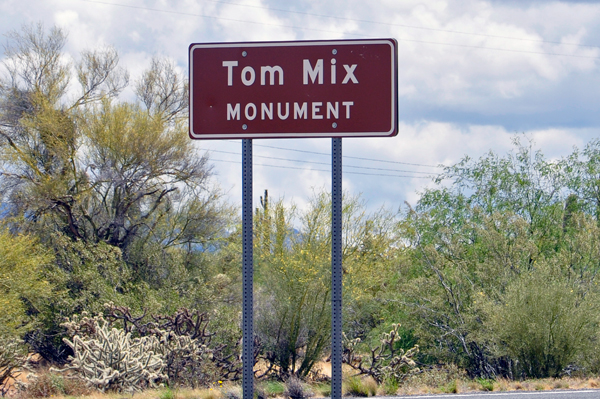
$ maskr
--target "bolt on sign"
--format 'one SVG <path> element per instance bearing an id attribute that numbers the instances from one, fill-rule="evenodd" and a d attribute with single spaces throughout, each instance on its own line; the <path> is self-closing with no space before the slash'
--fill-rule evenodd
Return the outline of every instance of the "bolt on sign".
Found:
<path id="1" fill-rule="evenodd" d="M 364 39 L 359 40 L 272 42 L 192 44 L 189 48 L 190 94 L 190 137 L 194 139 L 225 139 L 339 137 L 384 137 L 397 135 L 397 42 L 393 39 Z"/>

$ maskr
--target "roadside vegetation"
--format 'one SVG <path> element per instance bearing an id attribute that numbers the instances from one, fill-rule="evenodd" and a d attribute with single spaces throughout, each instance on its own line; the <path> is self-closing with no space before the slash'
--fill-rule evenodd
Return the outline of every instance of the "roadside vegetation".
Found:
<path id="1" fill-rule="evenodd" d="M 111 47 L 88 50 L 71 60 L 62 52 L 68 37 L 62 29 L 31 25 L 6 35 L 0 96 L 0 395 L 23 397 L 117 397 L 127 391 L 139 397 L 229 399 L 239 398 L 241 328 L 241 228 L 238 209 L 225 201 L 212 173 L 209 158 L 200 154 L 187 135 L 187 81 L 167 59 L 154 58 L 141 76 L 132 78 L 119 64 L 118 53 Z M 524 135 L 515 135 L 513 151 L 505 155 L 490 152 L 475 160 L 467 157 L 445 169 L 415 204 L 392 204 L 396 208 L 367 212 L 363 198 L 346 192 L 343 205 L 344 329 L 345 392 L 357 396 L 384 394 L 598 387 L 600 367 L 600 140 L 593 140 L 563 159 L 547 160 Z M 255 371 L 258 397 L 328 395 L 329 377 L 325 371 L 330 339 L 330 198 L 328 192 L 315 190 L 305 210 L 297 210 L 265 192 L 254 214 L 255 294 Z M 129 86 L 138 97 L 128 103 L 118 96 Z"/>

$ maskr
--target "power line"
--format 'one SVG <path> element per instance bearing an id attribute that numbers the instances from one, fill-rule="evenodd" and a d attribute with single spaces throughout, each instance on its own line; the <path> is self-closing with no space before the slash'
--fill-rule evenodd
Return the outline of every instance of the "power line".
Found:
<path id="1" fill-rule="evenodd" d="M 345 158 L 353 159 L 370 161 L 374 162 L 378 162 L 395 164 L 399 164 L 415 166 L 426 167 L 441 168 L 446 167 L 443 165 L 429 165 L 423 164 L 409 163 L 397 161 L 393 161 L 377 159 L 366 158 L 362 157 L 348 156 L 342 156 Z M 418 173 L 422 173 L 424 172 L 420 172 Z"/>
<path id="2" fill-rule="evenodd" d="M 362 157 L 358 157 L 343 155 L 343 158 L 362 160 L 376 162 L 381 162 L 385 163 L 424 167 L 441 168 L 446 167 L 443 165 L 430 165 L 426 164 L 410 163 L 398 161 L 393 161 L 377 159 L 366 158 Z M 263 147 L 281 150 L 291 151 L 295 152 L 326 156 L 331 156 L 331 153 L 324 153 L 312 151 L 302 150 L 272 146 L 267 145 L 253 144 L 255 146 L 259 147 Z M 231 142 L 235 142 L 232 140 L 225 140 Z"/>
<path id="3" fill-rule="evenodd" d="M 198 14 L 168 10 L 158 9 L 154 8 L 113 3 L 95 0 L 80 0 L 85 2 L 136 9 L 195 17 L 199 17 L 219 20 L 236 22 L 267 26 L 271 26 L 309 31 L 313 31 L 342 34 L 351 36 L 364 37 L 364 34 L 359 34 L 321 29 L 302 27 L 289 25 L 275 24 L 237 19 L 220 17 L 203 14 Z M 519 50 L 471 45 L 465 45 L 449 43 L 411 39 L 399 38 L 395 39 L 399 41 L 427 44 L 441 45 L 468 48 L 519 53 L 569 57 L 593 59 L 599 59 L 599 57 L 591 56 L 569 54 L 557 53 L 552 53 L 537 51 Z M 447 31 L 447 33 L 461 33 L 466 35 L 471 34 L 467 32 L 451 31 Z M 427 28 L 425 29 L 435 30 L 435 28 Z M 588 47 L 600 47 L 598 46 L 585 46 Z M 503 37 L 506 39 L 510 39 L 510 37 Z M 532 39 L 521 39 L 527 41 Z M 488 36 L 494 37 L 492 34 Z M 520 40 L 515 38 L 514 40 Z"/>
<path id="4" fill-rule="evenodd" d="M 344 33 L 344 32 L 313 28 L 302 27 L 287 25 L 267 23 L 245 20 L 221 17 L 209 15 L 175 11 L 159 9 L 147 7 L 129 5 L 93 0 L 80 0 L 86 2 L 128 8 L 145 10 L 148 11 L 160 12 L 191 17 L 199 17 L 226 21 L 246 23 L 258 25 L 279 27 L 321 32 L 328 33 Z M 349 35 L 358 36 L 357 34 L 347 33 Z"/>
<path id="5" fill-rule="evenodd" d="M 426 172 L 394 169 L 380 168 L 361 166 L 349 165 L 345 165 L 342 167 L 347 168 L 364 169 L 382 171 L 390 171 L 404 173 L 408 173 L 425 174 L 430 175 L 430 172 Z M 305 160 L 300 160 L 285 158 L 258 155 L 254 155 L 254 157 L 259 158 L 275 160 L 280 160 L 285 161 L 311 164 L 326 165 L 330 165 L 331 163 L 311 161 Z M 218 150 L 206 150 L 212 152 L 237 155 L 242 155 L 241 152 L 226 151 Z"/>
<path id="6" fill-rule="evenodd" d="M 206 0 L 204 1 L 220 4 L 227 4 L 250 8 L 262 9 L 270 11 L 276 11 L 294 14 L 311 16 L 334 19 L 344 21 L 356 22 L 399 27 L 432 31 L 482 37 L 506 39 L 510 40 L 552 44 L 568 45 L 577 47 L 600 48 L 600 46 L 594 45 L 588 45 L 576 43 L 569 43 L 543 40 L 539 39 L 528 39 L 516 37 L 496 35 L 459 31 L 411 25 L 376 21 L 350 18 L 306 12 L 267 7 L 219 0 Z"/>
<path id="7" fill-rule="evenodd" d="M 382 174 L 378 174 L 362 172 L 357 172 L 345 171 L 344 174 L 366 175 L 371 176 L 397 177 L 400 178 L 413 178 L 430 179 L 435 176 L 410 176 L 404 175 Z M 270 167 L 282 169 L 307 170 L 306 168 L 289 166 L 274 165 L 266 164 L 253 164 L 253 166 L 257 166 Z M 211 159 L 211 161 L 218 162 L 230 163 L 241 164 L 241 161 L 236 161 L 216 159 Z M 311 171 L 325 172 L 330 173 L 332 170 L 316 169 L 307 169 Z"/>
<path id="8" fill-rule="evenodd" d="M 538 51 L 519 50 L 500 48 L 481 46 L 447 43 L 428 41 L 408 39 L 396 39 L 399 41 L 415 42 L 416 43 L 431 44 L 451 46 L 467 48 L 480 49 L 490 50 L 495 51 L 512 52 L 516 53 L 537 54 L 543 55 L 558 56 L 570 57 L 592 59 L 600 59 L 599 57 L 595 56 L 576 55 L 572 54 L 553 53 Z"/>

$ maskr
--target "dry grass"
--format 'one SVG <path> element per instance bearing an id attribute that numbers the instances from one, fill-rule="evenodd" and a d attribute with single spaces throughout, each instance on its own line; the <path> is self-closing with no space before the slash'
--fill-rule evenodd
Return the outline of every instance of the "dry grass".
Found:
<path id="1" fill-rule="evenodd" d="M 600 379 L 593 378 L 587 379 L 568 378 L 560 380 L 548 379 L 529 381 L 515 381 L 499 380 L 494 382 L 494 391 L 540 390 L 563 389 L 592 389 L 600 387 Z M 203 389 L 179 389 L 169 390 L 164 389 L 152 389 L 141 392 L 136 392 L 132 399 L 224 399 L 223 388 Z M 441 386 L 414 385 L 400 387 L 396 394 L 401 395 L 441 394 L 453 391 L 464 393 L 481 391 L 480 384 L 474 380 L 456 380 L 456 386 L 452 381 L 449 385 Z M 118 393 L 108 393 L 92 392 L 85 396 L 67 395 L 69 396 L 54 395 L 51 399 L 121 399 L 132 398 L 132 394 Z M 314 390 L 316 398 L 324 396 L 319 394 L 319 390 Z M 27 396 L 19 396 L 23 399 Z"/>
<path id="2" fill-rule="evenodd" d="M 345 379 L 342 386 L 343 396 L 364 397 L 368 397 L 375 396 L 377 393 L 379 388 L 377 384 L 373 379 L 369 377 L 364 377 L 354 376 Z"/>
<path id="3" fill-rule="evenodd" d="M 377 386 L 371 378 L 357 378 L 356 382 L 364 396 L 381 395 L 404 395 L 437 394 L 455 392 L 464 393 L 482 391 L 491 384 L 493 391 L 525 391 L 567 389 L 600 389 L 600 378 L 577 378 L 545 379 L 521 381 L 513 381 L 505 379 L 498 379 L 493 381 L 473 380 L 469 379 L 461 370 L 451 367 L 431 369 L 410 377 L 404 384 L 398 387 L 394 386 Z M 151 389 L 141 392 L 137 392 L 133 395 L 133 399 L 227 399 L 227 390 L 236 386 L 216 383 L 213 388 L 197 389 Z M 78 387 L 83 391 L 77 392 L 77 386 L 71 386 L 69 382 L 62 381 L 61 389 L 68 391 L 63 394 L 56 391 L 52 392 L 49 386 L 57 382 L 43 370 L 42 376 L 38 390 L 49 393 L 48 397 L 55 399 L 119 399 L 132 398 L 131 393 L 103 393 L 92 391 L 85 391 L 83 386 Z M 317 398 L 327 396 L 330 392 L 324 384 L 320 384 L 319 388 L 315 385 L 312 390 Z M 11 396 L 17 399 L 34 398 L 33 392 L 22 392 Z M 271 398 L 282 398 L 280 390 L 274 389 L 264 389 Z M 346 381 L 344 389 L 349 389 Z M 351 373 L 345 375 L 350 378 Z"/>
<path id="4" fill-rule="evenodd" d="M 600 378 L 572 378 L 552 379 L 547 379 L 520 381 L 513 381 L 505 379 L 500 379 L 493 381 L 493 391 L 534 391 L 568 389 L 598 389 L 600 386 Z M 464 393 L 482 391 L 487 390 L 481 382 L 464 378 L 455 380 L 455 384 L 451 381 L 444 382 L 439 376 L 418 379 L 414 380 L 400 387 L 397 393 L 399 395 L 411 395 L 459 392 Z M 438 385 L 423 383 L 422 380 L 431 382 L 431 380 L 438 381 Z"/>

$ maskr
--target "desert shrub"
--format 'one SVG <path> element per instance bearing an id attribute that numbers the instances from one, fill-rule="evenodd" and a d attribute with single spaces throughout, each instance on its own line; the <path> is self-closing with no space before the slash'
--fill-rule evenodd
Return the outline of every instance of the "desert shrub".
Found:
<path id="1" fill-rule="evenodd" d="M 76 376 L 65 376 L 48 371 L 43 371 L 29 374 L 27 383 L 22 383 L 22 392 L 19 393 L 19 397 L 29 398 L 34 397 L 72 396 L 81 396 L 88 395 L 90 391 L 85 382 Z"/>
<path id="2" fill-rule="evenodd" d="M 482 391 L 493 391 L 494 389 L 494 380 L 488 379 L 477 379 L 476 381 L 478 382 L 480 386 Z"/>
<path id="3" fill-rule="evenodd" d="M 459 392 L 458 383 L 458 381 L 457 380 L 453 380 L 451 381 L 445 385 L 444 385 L 439 389 L 444 393 L 451 393 L 455 394 Z"/>
<path id="4" fill-rule="evenodd" d="M 28 397 L 47 397 L 56 396 L 64 394 L 61 384 L 57 379 L 52 377 L 49 373 L 44 373 L 37 375 L 30 375 L 28 384 L 24 384 L 24 394 Z"/>
<path id="5" fill-rule="evenodd" d="M 51 295 L 51 287 L 42 275 L 42 269 L 52 261 L 52 254 L 40 244 L 36 238 L 28 235 L 18 234 L 13 234 L 0 223 L 0 337 L 22 337 L 23 333 L 33 328 L 33 316 L 37 314 L 39 310 Z"/>
<path id="6" fill-rule="evenodd" d="M 174 399 L 176 398 L 176 394 L 168 387 L 167 387 L 160 393 L 159 398 L 160 399 Z"/>
<path id="7" fill-rule="evenodd" d="M 453 364 L 447 365 L 439 365 L 423 368 L 417 373 L 411 375 L 407 378 L 405 383 L 409 385 L 416 386 L 442 387 L 449 385 L 452 381 L 466 379 L 466 374 L 465 370 L 459 368 Z"/>
<path id="8" fill-rule="evenodd" d="M 312 385 L 312 387 L 317 396 L 326 397 L 331 397 L 331 383 L 323 382 L 319 383 L 317 383 Z"/>
<path id="9" fill-rule="evenodd" d="M 515 376 L 541 378 L 559 376 L 563 369 L 583 355 L 593 343 L 598 325 L 598 305 L 596 295 L 592 292 L 586 292 L 581 285 L 569 281 L 561 272 L 558 266 L 540 262 L 530 273 L 526 273 L 509 285 L 500 302 L 490 304 L 485 308 L 489 337 L 499 356 L 506 356 L 515 360 L 513 364 Z"/>
<path id="10" fill-rule="evenodd" d="M 268 396 L 281 396 L 285 391 L 285 384 L 279 381 L 266 381 L 259 383 L 258 387 Z"/>
<path id="11" fill-rule="evenodd" d="M 285 386 L 286 388 L 283 394 L 285 398 L 294 399 L 305 399 L 313 396 L 314 395 L 310 388 L 297 377 L 291 377 L 286 381 Z"/>
<path id="12" fill-rule="evenodd" d="M 284 208 L 282 201 L 277 202 L 274 206 L 269 203 L 267 193 L 261 200 L 262 208 L 256 211 L 255 242 L 254 240 L 258 288 L 256 295 L 257 308 L 256 323 L 256 333 L 261 345 L 260 357 L 268 364 L 266 374 L 272 374 L 281 380 L 286 380 L 291 376 L 306 378 L 313 367 L 321 358 L 330 340 L 330 280 L 328 272 L 330 268 L 330 247 L 328 243 L 327 232 L 328 209 L 325 196 L 321 196 L 311 205 L 311 209 L 302 218 L 303 226 L 302 237 L 296 233 L 291 223 L 294 211 Z"/>
<path id="13" fill-rule="evenodd" d="M 23 345 L 19 340 L 0 335 L 0 395 L 3 396 L 8 392 L 8 388 L 6 385 L 9 379 L 15 378 L 19 373 L 20 368 L 25 364 L 25 349 Z"/>
<path id="14" fill-rule="evenodd" d="M 382 385 L 381 387 L 383 394 L 387 396 L 391 396 L 396 395 L 400 387 L 400 384 L 394 379 L 390 380 L 384 380 Z"/>
<path id="15" fill-rule="evenodd" d="M 43 271 L 44 278 L 51 283 L 53 289 L 51 301 L 46 301 L 40 308 L 36 317 L 38 325 L 25 336 L 26 341 L 34 351 L 41 354 L 45 359 L 63 365 L 72 351 L 61 339 L 68 335 L 65 327 L 61 325 L 66 319 L 85 311 L 95 314 L 102 312 L 106 302 L 113 301 L 141 310 L 143 300 L 144 306 L 149 309 L 155 309 L 158 305 L 143 282 L 134 283 L 130 269 L 123 259 L 121 250 L 105 243 L 92 243 L 81 240 L 74 240 L 62 234 L 55 233 L 45 239 L 46 245 L 54 251 L 54 261 L 46 265 Z"/>
<path id="16" fill-rule="evenodd" d="M 198 340 L 192 338 L 188 336 L 183 336 L 177 335 L 171 332 L 164 332 L 160 340 L 160 345 L 158 348 L 158 352 L 165 361 L 165 373 L 170 384 L 174 386 L 178 385 L 196 387 L 202 385 L 207 385 L 209 381 L 213 381 L 220 377 L 218 374 L 218 369 L 212 361 L 213 357 L 213 352 Z"/>
<path id="17" fill-rule="evenodd" d="M 370 379 L 364 379 L 360 377 L 356 376 L 351 377 L 347 378 L 343 385 L 345 395 L 357 397 L 366 397 L 375 396 L 377 392 L 378 385 L 374 380 Z"/>

